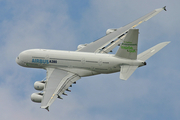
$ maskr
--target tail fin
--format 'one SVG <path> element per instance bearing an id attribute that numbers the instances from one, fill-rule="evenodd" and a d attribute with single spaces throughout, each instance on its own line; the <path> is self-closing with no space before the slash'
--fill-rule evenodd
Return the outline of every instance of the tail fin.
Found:
<path id="1" fill-rule="evenodd" d="M 139 54 L 137 57 L 138 60 L 146 61 L 148 59 L 153 55 L 156 53 L 168 44 L 170 43 L 170 41 L 168 42 L 164 42 L 160 43 L 149 49 Z"/>
<path id="2" fill-rule="evenodd" d="M 139 29 L 130 29 L 127 34 L 126 37 L 125 37 L 123 42 L 116 53 L 115 56 L 128 59 L 133 59 L 133 60 L 137 59 L 137 55 L 138 39 Z"/>
<path id="3" fill-rule="evenodd" d="M 171 42 L 163 42 L 161 43 L 160 43 L 153 47 L 145 51 L 137 56 L 137 59 L 140 60 L 145 61 L 160 50 L 168 44 Z M 121 67 L 120 74 L 120 79 L 125 80 L 127 80 L 139 66 L 122 65 Z"/>

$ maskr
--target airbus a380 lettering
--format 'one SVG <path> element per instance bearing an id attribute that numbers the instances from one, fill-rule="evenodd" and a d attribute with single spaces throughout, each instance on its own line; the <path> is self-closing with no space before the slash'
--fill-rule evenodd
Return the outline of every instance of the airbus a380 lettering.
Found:
<path id="1" fill-rule="evenodd" d="M 96 41 L 89 43 L 90 44 L 79 45 L 77 51 L 63 51 L 59 50 L 39 49 L 34 49 L 26 50 L 20 53 L 16 60 L 17 64 L 24 67 L 35 68 L 39 68 L 47 70 L 46 80 L 35 82 L 34 87 L 36 90 L 43 91 L 38 93 L 33 93 L 31 96 L 31 101 L 41 103 L 41 108 L 45 108 L 45 109 L 49 110 L 49 106 L 53 103 L 56 98 L 62 99 L 61 96 L 62 94 L 66 96 L 65 91 L 70 91 L 68 88 L 79 79 L 85 76 L 89 76 L 99 74 L 105 74 L 112 73 L 120 71 L 120 79 L 127 80 L 137 68 L 146 65 L 145 61 L 161 49 L 166 46 L 169 42 L 163 42 L 137 55 L 138 45 L 138 38 L 139 30 L 134 28 L 143 22 L 148 20 L 163 10 L 166 10 L 164 6 L 163 8 L 157 9 L 129 24 L 123 27 L 115 29 L 108 29 L 105 36 Z M 116 54 L 107 54 L 118 45 L 120 46 Z"/>

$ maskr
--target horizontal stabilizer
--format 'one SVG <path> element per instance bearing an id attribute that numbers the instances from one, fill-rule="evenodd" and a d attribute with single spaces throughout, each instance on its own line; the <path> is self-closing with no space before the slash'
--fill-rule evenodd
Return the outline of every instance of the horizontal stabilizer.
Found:
<path id="1" fill-rule="evenodd" d="M 133 73 L 138 67 L 139 66 L 135 66 L 123 65 L 122 67 L 121 65 L 120 75 L 120 79 L 125 80 L 127 80 Z"/>
<path id="2" fill-rule="evenodd" d="M 160 43 L 153 47 L 139 54 L 137 57 L 138 60 L 146 61 L 148 59 L 153 55 L 156 53 L 168 44 L 171 42 L 163 42 L 161 43 Z"/>

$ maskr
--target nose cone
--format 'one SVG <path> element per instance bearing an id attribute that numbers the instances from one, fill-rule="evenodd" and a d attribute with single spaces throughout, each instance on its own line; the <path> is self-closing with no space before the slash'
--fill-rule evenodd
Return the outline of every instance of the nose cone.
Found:
<path id="1" fill-rule="evenodd" d="M 16 57 L 16 62 L 19 66 L 20 65 L 20 61 L 19 57 Z"/>
<path id="2" fill-rule="evenodd" d="M 16 59 L 16 63 L 21 66 L 24 66 L 24 59 L 25 55 L 24 52 L 21 52 L 17 58 Z"/>
<path id="3" fill-rule="evenodd" d="M 19 55 L 16 59 L 16 63 L 21 66 L 23 66 L 23 61 L 20 60 Z"/>

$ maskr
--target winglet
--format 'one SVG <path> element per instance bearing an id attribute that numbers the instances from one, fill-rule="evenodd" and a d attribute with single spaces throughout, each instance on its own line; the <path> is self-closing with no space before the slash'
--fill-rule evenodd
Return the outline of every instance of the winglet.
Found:
<path id="1" fill-rule="evenodd" d="M 167 11 L 166 6 L 165 6 L 162 8 L 166 11 Z"/>
<path id="2" fill-rule="evenodd" d="M 42 106 L 40 108 L 46 109 L 49 113 L 49 106 Z"/>
<path id="3" fill-rule="evenodd" d="M 49 106 L 45 108 L 49 113 Z"/>

